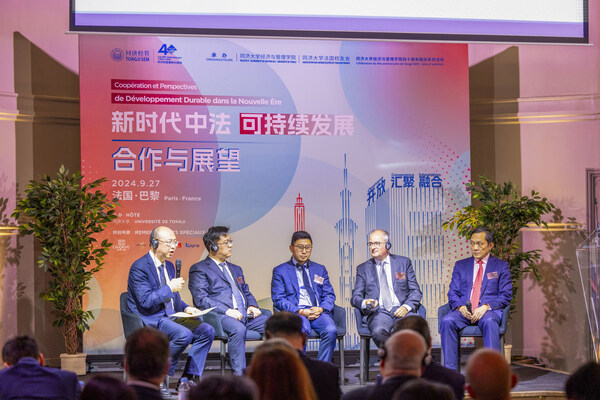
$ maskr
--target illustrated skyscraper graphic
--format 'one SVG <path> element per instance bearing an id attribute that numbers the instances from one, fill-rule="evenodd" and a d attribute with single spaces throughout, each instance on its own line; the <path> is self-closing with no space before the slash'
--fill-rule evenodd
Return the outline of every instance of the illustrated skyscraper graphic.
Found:
<path id="1" fill-rule="evenodd" d="M 367 233 L 374 229 L 383 229 L 389 232 L 392 245 L 391 252 L 411 258 L 423 296 L 421 303 L 426 306 L 429 326 L 437 326 L 437 309 L 446 302 L 447 287 L 443 280 L 444 240 L 442 229 L 444 202 L 444 190 L 437 174 L 391 174 L 389 188 L 385 187 L 385 178 L 380 178 L 369 190 L 365 212 L 365 229 Z M 432 338 L 435 343 L 439 343 L 438 331 L 432 329 Z M 418 181 L 414 182 L 415 175 L 417 175 Z M 434 180 L 429 179 L 433 176 Z"/>
<path id="2" fill-rule="evenodd" d="M 341 217 L 334 227 L 338 235 L 339 247 L 340 281 L 338 297 L 338 303 L 346 309 L 346 323 L 347 333 L 345 339 L 346 349 L 359 349 L 360 339 L 357 333 L 353 308 L 350 304 L 351 295 L 354 282 L 354 260 L 355 240 L 358 226 L 353 219 L 350 218 L 350 204 L 351 192 L 348 188 L 348 174 L 346 154 L 344 156 L 343 183 L 343 187 L 340 192 L 341 208 Z"/>
<path id="3" fill-rule="evenodd" d="M 305 231 L 305 207 L 302 198 L 299 193 L 294 206 L 294 227 L 295 231 Z"/>

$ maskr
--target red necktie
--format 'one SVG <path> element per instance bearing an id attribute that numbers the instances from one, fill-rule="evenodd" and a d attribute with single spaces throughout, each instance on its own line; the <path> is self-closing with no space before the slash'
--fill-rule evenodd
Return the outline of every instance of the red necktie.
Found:
<path id="1" fill-rule="evenodd" d="M 476 278 L 474 283 L 472 292 L 470 300 L 472 305 L 472 311 L 479 307 L 480 295 L 482 282 L 483 268 L 483 260 L 478 260 L 477 262 L 479 266 Z"/>

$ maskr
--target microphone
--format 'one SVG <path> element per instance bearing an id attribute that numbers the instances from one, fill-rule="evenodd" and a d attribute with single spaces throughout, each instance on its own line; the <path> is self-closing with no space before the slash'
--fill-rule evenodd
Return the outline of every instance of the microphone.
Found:
<path id="1" fill-rule="evenodd" d="M 176 278 L 179 278 L 180 276 L 182 266 L 182 262 L 181 259 L 177 259 L 176 262 L 175 269 L 176 267 Z"/>
<path id="2" fill-rule="evenodd" d="M 466 305 L 467 309 L 469 313 L 472 313 L 472 305 L 470 300 L 467 300 Z"/>

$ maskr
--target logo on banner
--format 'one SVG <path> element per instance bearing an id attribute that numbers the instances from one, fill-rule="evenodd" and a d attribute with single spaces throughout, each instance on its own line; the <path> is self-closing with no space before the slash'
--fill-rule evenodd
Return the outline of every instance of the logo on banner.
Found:
<path id="1" fill-rule="evenodd" d="M 174 55 L 178 50 L 174 45 L 170 44 L 164 44 L 158 49 L 157 63 L 168 64 L 182 64 L 181 57 Z"/>
<path id="2" fill-rule="evenodd" d="M 123 61 L 124 57 L 124 53 L 122 49 L 118 48 L 115 48 L 111 50 L 111 54 L 110 55 L 112 60 L 118 62 Z"/>

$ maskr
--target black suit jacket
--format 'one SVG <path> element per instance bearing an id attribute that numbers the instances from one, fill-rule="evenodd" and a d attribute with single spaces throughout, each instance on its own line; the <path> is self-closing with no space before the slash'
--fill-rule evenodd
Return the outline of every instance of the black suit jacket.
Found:
<path id="1" fill-rule="evenodd" d="M 341 392 L 339 378 L 339 370 L 334 364 L 310 358 L 303 353 L 299 351 L 300 356 L 308 371 L 310 376 L 317 396 L 319 400 L 339 400 L 341 397 Z"/>
<path id="2" fill-rule="evenodd" d="M 345 394 L 342 399 L 345 400 L 387 400 L 391 399 L 396 390 L 397 390 L 405 383 L 413 379 L 418 379 L 413 376 L 398 376 L 396 377 L 390 378 L 384 382 L 378 385 L 371 385 L 353 390 Z"/>
<path id="3" fill-rule="evenodd" d="M 465 377 L 456 371 L 447 368 L 434 361 L 431 361 L 423 373 L 421 377 L 428 380 L 445 384 L 451 387 L 457 400 L 461 400 L 464 399 L 464 393 Z"/>
<path id="4" fill-rule="evenodd" d="M 161 394 L 160 390 L 145 386 L 134 384 L 136 383 L 130 383 L 130 387 L 136 392 L 138 400 L 162 400 Z"/>

